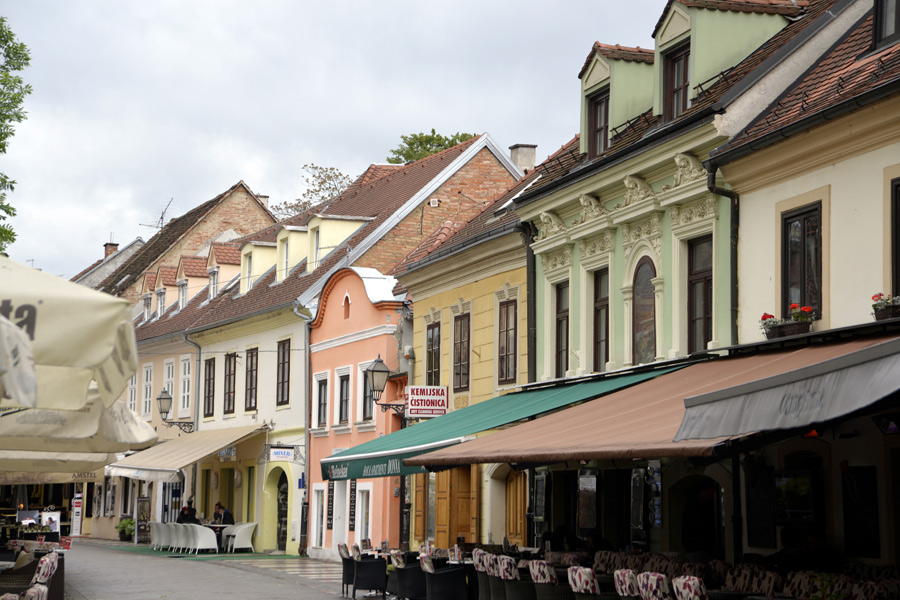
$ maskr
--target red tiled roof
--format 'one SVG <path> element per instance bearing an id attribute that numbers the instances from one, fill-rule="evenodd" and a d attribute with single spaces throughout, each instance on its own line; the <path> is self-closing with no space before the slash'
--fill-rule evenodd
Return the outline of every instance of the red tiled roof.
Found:
<path id="1" fill-rule="evenodd" d="M 97 288 L 113 295 L 118 295 L 124 292 L 157 260 L 206 216 L 239 187 L 243 187 L 250 196 L 258 198 L 243 181 L 239 182 L 219 195 L 169 222 L 126 262 L 110 274 Z"/>
<path id="2" fill-rule="evenodd" d="M 656 37 L 658 31 L 665 19 L 673 2 L 677 1 L 686 7 L 725 11 L 773 14 L 779 14 L 787 16 L 795 16 L 801 13 L 809 4 L 809 0 L 668 0 L 662 14 L 653 31 L 652 37 Z"/>
<path id="3" fill-rule="evenodd" d="M 157 272 L 149 272 L 146 274 L 145 283 L 146 289 L 151 291 L 155 290 L 156 286 Z"/>
<path id="4" fill-rule="evenodd" d="M 623 60 L 633 62 L 654 63 L 654 49 L 643 49 L 639 47 L 631 47 L 616 45 L 603 44 L 599 42 L 595 42 L 585 61 L 583 66 L 578 75 L 578 79 L 582 78 L 595 54 L 599 54 L 604 57 L 613 60 Z"/>
<path id="5" fill-rule="evenodd" d="M 240 245 L 232 242 L 217 242 L 212 244 L 212 249 L 215 255 L 215 259 L 218 264 L 237 265 L 241 265 L 241 256 Z M 206 267 L 204 263 L 204 277 L 206 274 Z"/>
<path id="6" fill-rule="evenodd" d="M 355 190 L 403 167 L 405 165 L 399 164 L 371 164 L 364 172 L 351 183 L 343 193 L 344 194 Z"/>
<path id="7" fill-rule="evenodd" d="M 174 287 L 176 284 L 177 267 L 173 266 L 160 266 L 158 271 L 162 286 L 167 287 Z"/>
<path id="8" fill-rule="evenodd" d="M 894 44 L 875 52 L 870 52 L 873 38 L 873 18 L 870 14 L 855 30 L 851 32 L 800 81 L 792 88 L 764 115 L 728 144 L 730 149 L 748 144 L 762 137 L 821 113 L 837 105 L 890 83 L 896 83 L 900 78 L 900 44 Z"/>
<path id="9" fill-rule="evenodd" d="M 193 278 L 204 278 L 208 277 L 207 268 L 208 257 L 200 256 L 181 256 L 181 262 L 182 268 L 185 276 Z"/>
<path id="10" fill-rule="evenodd" d="M 135 328 L 135 335 L 138 342 L 169 335 L 180 334 L 187 329 L 204 312 L 220 301 L 220 297 L 215 298 L 208 304 L 204 304 L 208 297 L 208 286 L 202 286 L 193 296 L 189 296 L 188 304 L 182 310 L 178 310 L 178 304 L 174 303 L 170 306 L 162 317 L 145 323 L 139 323 Z"/>
<path id="11" fill-rule="evenodd" d="M 405 204 L 482 136 L 478 136 L 451 148 L 399 168 L 386 175 L 344 193 L 335 199 L 323 210 L 319 207 L 314 211 L 289 219 L 281 224 L 301 225 L 315 212 L 329 214 L 372 218 L 354 234 L 325 257 L 313 272 L 307 273 L 304 267 L 297 268 L 279 284 L 275 284 L 274 268 L 268 271 L 242 296 L 237 288 L 221 294 L 222 298 L 212 310 L 206 310 L 190 328 L 205 328 L 227 323 L 246 315 L 288 306 L 346 257 L 350 249 L 358 246 Z M 389 265 L 384 268 L 389 271 L 394 265 Z"/>

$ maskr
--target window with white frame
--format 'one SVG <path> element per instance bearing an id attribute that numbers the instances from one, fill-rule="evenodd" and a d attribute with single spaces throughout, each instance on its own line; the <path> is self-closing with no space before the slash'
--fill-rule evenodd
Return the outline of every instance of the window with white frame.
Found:
<path id="1" fill-rule="evenodd" d="M 146 418 L 150 419 L 152 404 L 152 387 L 153 369 L 152 365 L 144 365 L 143 370 L 142 408 L 142 415 Z"/>
<path id="2" fill-rule="evenodd" d="M 371 513 L 372 487 L 372 483 L 358 483 L 356 490 L 357 497 L 356 502 L 356 508 L 357 512 L 356 521 L 356 539 L 371 539 Z"/>
<path id="3" fill-rule="evenodd" d="M 165 295 L 166 297 L 165 289 L 157 291 L 157 319 L 161 318 L 165 311 Z"/>
<path id="4" fill-rule="evenodd" d="M 350 379 L 351 366 L 337 367 L 334 372 L 334 408 L 333 423 L 346 426 L 349 425 L 350 413 Z"/>
<path id="5" fill-rule="evenodd" d="M 163 388 L 165 389 L 174 396 L 175 392 L 174 382 L 175 376 L 175 364 L 173 359 L 164 361 L 164 375 Z"/>
<path id="6" fill-rule="evenodd" d="M 143 321 L 149 321 L 152 313 L 152 294 L 146 294 L 143 298 Z"/>
<path id="7" fill-rule="evenodd" d="M 326 489 L 323 487 L 318 487 L 324 484 L 315 484 L 317 489 L 314 489 L 315 526 L 315 531 L 314 546 L 319 547 L 324 546 L 325 522 L 325 497 Z"/>
<path id="8" fill-rule="evenodd" d="M 372 421 L 374 414 L 374 402 L 368 386 L 368 380 L 365 370 L 373 363 L 368 362 L 358 364 L 358 376 L 358 403 L 357 418 L 361 421 Z"/>
<path id="9" fill-rule="evenodd" d="M 129 409 L 135 412 L 137 411 L 137 374 L 135 374 L 129 379 L 128 390 L 128 405 Z"/>
<path id="10" fill-rule="evenodd" d="M 189 412 L 190 408 L 191 382 L 191 370 L 192 360 L 189 356 L 188 358 L 182 358 L 180 362 L 180 394 L 179 411 L 181 416 Z"/>
<path id="11" fill-rule="evenodd" d="M 328 423 L 327 413 L 328 411 L 328 372 L 318 373 L 313 376 L 314 381 L 313 390 L 315 395 L 313 406 L 313 422 L 316 427 L 322 428 L 327 427 Z"/>
<path id="12" fill-rule="evenodd" d="M 178 283 L 178 306 L 179 310 L 184 309 L 187 303 L 187 281 L 185 280 Z"/>
<path id="13" fill-rule="evenodd" d="M 282 261 L 283 259 L 282 267 L 283 273 L 282 277 L 286 277 L 288 275 L 290 266 L 289 259 L 289 244 L 286 239 L 283 243 L 283 252 Z"/>
<path id="14" fill-rule="evenodd" d="M 209 300 L 213 299 L 218 293 L 218 268 L 215 268 L 208 271 L 209 277 Z"/>

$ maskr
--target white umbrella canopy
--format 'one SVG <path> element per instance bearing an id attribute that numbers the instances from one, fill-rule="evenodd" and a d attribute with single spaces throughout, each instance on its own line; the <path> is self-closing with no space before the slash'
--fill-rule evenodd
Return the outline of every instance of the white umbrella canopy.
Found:
<path id="1" fill-rule="evenodd" d="M 25 472 L 45 472 L 49 473 L 94 471 L 116 461 L 119 457 L 114 453 L 60 452 L 25 451 L 19 450 L 0 450 L 0 471 Z"/>
<path id="2" fill-rule="evenodd" d="M 81 408 L 87 403 L 89 383 L 96 381 L 100 401 L 107 407 L 115 402 L 136 369 L 137 354 L 131 317 L 131 305 L 125 300 L 102 293 L 22 265 L 5 257 L 0 257 L 0 314 L 24 331 L 30 338 L 35 367 L 36 395 L 33 399 L 4 386 L 2 406 L 16 405 L 37 408 L 72 410 Z"/>
<path id="3" fill-rule="evenodd" d="M 89 402 L 79 410 L 61 410 L 30 408 L 0 408 L 0 450 L 20 451 L 110 453 L 144 449 L 154 445 L 158 436 L 151 426 L 128 408 L 124 400 L 120 399 L 107 408 L 100 401 L 96 386 L 92 385 L 89 391 Z"/>
<path id="4" fill-rule="evenodd" d="M 36 402 L 36 381 L 34 363 L 30 339 L 25 332 L 0 314 L 0 392 L 0 396 L 7 395 L 15 398 L 24 405 L 33 406 Z"/>

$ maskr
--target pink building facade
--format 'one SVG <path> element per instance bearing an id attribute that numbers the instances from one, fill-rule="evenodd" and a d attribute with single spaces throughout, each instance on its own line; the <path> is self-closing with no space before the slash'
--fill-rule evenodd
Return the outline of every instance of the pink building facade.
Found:
<path id="1" fill-rule="evenodd" d="M 374 546 L 387 541 L 391 547 L 398 547 L 400 542 L 401 483 L 399 477 L 325 481 L 318 466 L 321 459 L 400 429 L 400 418 L 391 410 L 384 412 L 372 401 L 365 382 L 365 370 L 379 355 L 394 375 L 389 379 L 380 402 L 403 402 L 406 381 L 403 352 L 404 328 L 409 328 L 403 299 L 392 294 L 396 279 L 382 275 L 373 268 L 353 268 L 339 269 L 326 283 L 320 296 L 316 316 L 310 325 L 310 417 L 308 457 L 314 467 L 310 469 L 308 551 L 310 557 L 337 559 L 336 544 L 344 542 L 350 545 L 369 539 Z"/>

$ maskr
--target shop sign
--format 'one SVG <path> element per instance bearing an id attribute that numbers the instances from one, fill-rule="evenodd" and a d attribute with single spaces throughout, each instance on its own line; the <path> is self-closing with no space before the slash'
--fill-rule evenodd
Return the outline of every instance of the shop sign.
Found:
<path id="1" fill-rule="evenodd" d="M 443 415 L 447 413 L 449 407 L 448 388 L 445 386 L 406 386 L 406 402 L 407 406 L 406 413 L 406 418 L 429 418 Z"/>
<path id="2" fill-rule="evenodd" d="M 273 446 L 269 448 L 269 461 L 272 462 L 280 461 L 289 462 L 293 462 L 294 458 L 294 447 L 277 447 Z"/>

